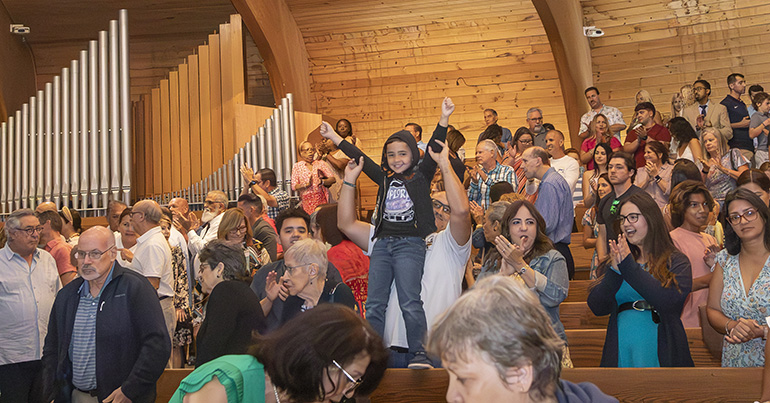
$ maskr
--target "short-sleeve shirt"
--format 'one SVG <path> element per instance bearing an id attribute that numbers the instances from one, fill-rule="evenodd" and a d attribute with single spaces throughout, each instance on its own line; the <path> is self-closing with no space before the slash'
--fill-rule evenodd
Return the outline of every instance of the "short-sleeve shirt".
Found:
<path id="1" fill-rule="evenodd" d="M 596 115 L 600 113 L 606 116 L 608 120 L 610 126 L 617 124 L 627 125 L 623 118 L 623 116 L 619 109 L 606 105 L 602 105 L 602 108 L 598 111 L 590 110 L 584 114 L 581 118 L 580 133 L 588 131 L 591 122 Z"/>
<path id="2" fill-rule="evenodd" d="M 638 168 L 634 184 L 639 187 L 643 182 L 648 181 L 647 185 L 643 188 L 653 199 L 662 210 L 669 201 L 670 191 L 670 182 L 673 169 L 673 165 L 669 164 L 663 164 L 659 169 L 658 176 L 660 176 L 661 180 L 669 184 L 666 190 L 662 190 L 655 178 L 651 178 L 647 181 L 648 177 L 646 169 L 642 168 Z"/>
<path id="3" fill-rule="evenodd" d="M 137 245 L 133 259 L 131 263 L 130 268 L 146 277 L 159 278 L 160 282 L 159 287 L 157 290 L 159 297 L 174 297 L 174 283 L 171 251 L 170 247 L 159 226 L 149 230 L 137 239 Z"/>
<path id="4" fill-rule="evenodd" d="M 296 189 L 297 184 L 305 183 L 309 184 L 304 189 L 300 191 L 300 197 L 302 201 L 302 207 L 308 214 L 312 214 L 317 206 L 328 203 L 329 195 L 328 189 L 324 186 L 317 172 L 322 171 L 326 177 L 333 177 L 334 173 L 328 164 L 323 161 L 317 160 L 311 164 L 301 161 L 294 164 L 292 171 L 292 188 Z"/>
<path id="5" fill-rule="evenodd" d="M 598 205 L 597 224 L 605 226 L 607 241 L 617 239 L 618 234 L 616 233 L 614 224 L 620 213 L 620 204 L 629 198 L 633 195 L 645 191 L 634 185 L 633 185 L 624 193 L 618 197 L 616 195 L 614 190 L 609 194 L 602 198 Z M 616 206 L 613 213 L 613 205 Z"/>
<path id="6" fill-rule="evenodd" d="M 275 198 L 277 203 L 278 207 L 274 207 L 268 206 L 267 211 L 268 217 L 274 220 L 278 215 L 283 210 L 288 208 L 290 204 L 290 199 L 288 194 L 280 188 L 277 187 L 267 193 Z"/>
<path id="7" fill-rule="evenodd" d="M 726 107 L 731 125 L 732 124 L 740 122 L 749 116 L 748 110 L 744 102 L 729 95 L 727 95 L 720 103 Z M 733 136 L 728 142 L 728 145 L 732 148 L 736 148 L 745 150 L 754 151 L 754 147 L 753 142 L 749 135 L 749 130 L 747 126 L 743 128 L 732 128 Z"/>
<path id="8" fill-rule="evenodd" d="M 751 117 L 750 124 L 750 128 L 754 128 L 758 127 L 762 125 L 764 121 L 770 118 L 770 113 L 763 113 L 756 111 Z M 761 150 L 766 151 L 768 150 L 768 137 L 763 131 L 757 138 L 757 151 Z"/>
<path id="9" fill-rule="evenodd" d="M 727 194 L 737 187 L 736 180 L 718 169 L 712 168 L 707 175 L 704 183 L 711 193 L 714 199 L 718 201 L 721 205 L 724 201 Z M 721 164 L 725 167 L 736 171 L 740 166 L 748 165 L 749 161 L 742 155 L 739 149 L 732 148 L 721 159 Z"/>
<path id="10" fill-rule="evenodd" d="M 71 264 L 70 257 L 70 253 L 73 247 L 69 244 L 61 237 L 55 237 L 54 239 L 48 242 L 45 246 L 45 250 L 50 253 L 53 257 L 55 259 L 59 275 L 69 272 L 75 272 L 78 270 Z"/>
<path id="11" fill-rule="evenodd" d="M 655 123 L 651 128 L 647 130 L 648 139 L 652 139 L 661 142 L 671 142 L 671 135 L 668 129 L 661 125 Z M 647 141 L 641 141 L 637 149 L 634 154 L 635 161 L 638 168 L 644 167 L 646 165 L 646 161 L 644 157 L 644 149 Z M 630 130 L 625 141 L 626 144 L 631 143 L 637 140 L 638 134 L 636 130 Z"/>
<path id="12" fill-rule="evenodd" d="M 404 182 L 399 179 L 393 178 L 388 188 L 385 196 L 384 209 L 382 217 L 382 231 L 380 236 L 414 236 L 415 230 L 415 216 L 414 203 L 408 192 Z"/>

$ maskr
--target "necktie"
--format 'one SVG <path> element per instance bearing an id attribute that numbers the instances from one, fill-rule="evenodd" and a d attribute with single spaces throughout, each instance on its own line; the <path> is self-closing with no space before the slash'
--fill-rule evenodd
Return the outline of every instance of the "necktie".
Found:
<path id="1" fill-rule="evenodd" d="M 701 114 L 705 116 L 706 114 L 706 110 L 708 105 L 706 104 L 704 105 L 700 105 L 701 113 Z"/>

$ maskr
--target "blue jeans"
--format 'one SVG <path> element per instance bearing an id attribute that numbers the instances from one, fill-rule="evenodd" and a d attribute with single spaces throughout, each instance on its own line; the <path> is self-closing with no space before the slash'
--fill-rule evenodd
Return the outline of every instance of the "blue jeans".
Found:
<path id="1" fill-rule="evenodd" d="M 380 336 L 384 335 L 385 319 L 385 314 L 391 291 L 391 284 L 395 283 L 399 304 L 405 324 L 410 353 L 424 352 L 423 338 L 427 330 L 427 324 L 420 293 L 426 250 L 425 241 L 419 237 L 385 237 L 377 240 L 370 255 L 370 267 L 368 285 L 368 295 L 366 303 L 366 318 Z"/>

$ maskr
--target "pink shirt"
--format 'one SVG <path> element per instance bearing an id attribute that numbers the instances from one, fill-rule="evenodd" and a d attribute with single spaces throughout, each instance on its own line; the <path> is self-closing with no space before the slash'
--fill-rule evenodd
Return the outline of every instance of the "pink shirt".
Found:
<path id="1" fill-rule="evenodd" d="M 78 270 L 70 263 L 70 255 L 72 248 L 72 246 L 65 242 L 62 237 L 56 237 L 45 245 L 44 249 L 54 257 L 59 275 L 69 272 L 75 272 Z"/>
<path id="2" fill-rule="evenodd" d="M 333 177 L 334 173 L 325 161 L 316 160 L 310 166 L 304 161 L 297 162 L 293 167 L 291 176 L 292 188 L 296 190 L 297 187 L 305 187 L 300 193 L 303 208 L 308 214 L 312 214 L 316 207 L 322 204 L 328 203 L 329 192 L 318 175 L 319 170 L 323 172 L 327 177 Z"/>
<path id="3" fill-rule="evenodd" d="M 581 150 L 584 152 L 587 152 L 595 148 L 597 144 L 595 137 L 585 138 L 581 146 Z M 613 136 L 610 141 L 610 148 L 615 150 L 623 146 L 618 139 Z M 586 165 L 586 170 L 594 170 L 594 164 L 593 159 Z"/>
<path id="4" fill-rule="evenodd" d="M 670 232 L 671 237 L 676 247 L 687 256 L 691 263 L 692 277 L 697 278 L 711 273 L 711 268 L 707 266 L 703 259 L 707 245 L 717 244 L 716 239 L 712 236 L 705 233 L 696 233 L 679 227 Z M 699 316 L 699 306 L 707 303 L 708 293 L 708 287 L 691 293 L 687 297 L 681 317 L 682 322 L 685 328 L 692 327 L 701 327 Z"/>

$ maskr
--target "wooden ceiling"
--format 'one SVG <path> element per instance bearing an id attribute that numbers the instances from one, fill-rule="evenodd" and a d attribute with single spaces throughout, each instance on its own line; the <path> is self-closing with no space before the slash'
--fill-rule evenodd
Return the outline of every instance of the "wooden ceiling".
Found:
<path id="1" fill-rule="evenodd" d="M 27 38 L 32 50 L 36 64 L 37 84 L 39 89 L 55 75 L 60 74 L 62 67 L 68 66 L 70 60 L 77 58 L 79 51 L 86 48 L 89 40 L 96 39 L 100 30 L 106 30 L 110 20 L 117 19 L 119 9 L 124 8 L 129 11 L 130 63 L 132 95 L 146 93 L 163 78 L 200 44 L 204 43 L 208 34 L 217 30 L 219 24 L 229 20 L 229 14 L 237 13 L 229 0 L 188 1 L 184 0 L 157 0 L 153 1 L 133 0 L 76 0 L 58 1 L 36 0 L 2 0 L 13 21 L 30 27 L 31 31 Z"/>

